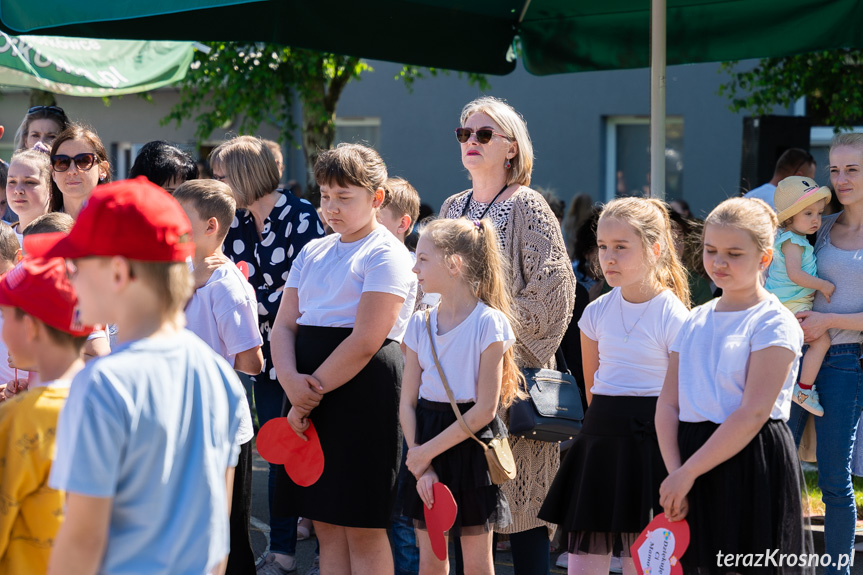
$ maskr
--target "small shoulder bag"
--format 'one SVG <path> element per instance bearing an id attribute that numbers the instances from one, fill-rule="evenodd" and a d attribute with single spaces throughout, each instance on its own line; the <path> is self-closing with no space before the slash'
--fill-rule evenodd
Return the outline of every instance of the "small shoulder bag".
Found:
<path id="1" fill-rule="evenodd" d="M 439 362 L 434 343 L 430 322 L 430 310 L 425 309 L 425 320 L 435 364 L 451 405 L 458 421 L 463 430 L 482 447 L 488 464 L 490 478 L 494 484 L 499 485 L 516 477 L 516 467 L 513 455 L 508 440 L 506 436 L 496 436 L 487 444 L 478 438 L 469 428 L 461 415 L 446 377 Z"/>

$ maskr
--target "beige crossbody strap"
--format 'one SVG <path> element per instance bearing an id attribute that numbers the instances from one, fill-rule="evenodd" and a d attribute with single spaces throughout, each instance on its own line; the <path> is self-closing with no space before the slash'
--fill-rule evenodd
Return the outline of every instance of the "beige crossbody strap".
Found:
<path id="1" fill-rule="evenodd" d="M 471 437 L 481 445 L 484 451 L 488 451 L 488 447 L 484 442 L 477 438 L 467 425 L 462 416 L 458 408 L 452 392 L 448 384 L 447 379 L 442 369 L 435 349 L 433 336 L 430 323 L 430 309 L 425 309 L 425 320 L 430 342 L 432 352 L 435 364 L 456 417 L 463 430 Z"/>

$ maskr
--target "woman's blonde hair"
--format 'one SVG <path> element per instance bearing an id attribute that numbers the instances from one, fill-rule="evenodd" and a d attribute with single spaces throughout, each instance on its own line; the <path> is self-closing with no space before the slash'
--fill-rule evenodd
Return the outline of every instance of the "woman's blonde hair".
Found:
<path id="1" fill-rule="evenodd" d="M 388 177 L 386 166 L 378 152 L 371 148 L 360 144 L 342 143 L 332 149 L 323 151 L 318 155 L 314 168 L 314 174 L 317 184 L 330 186 L 335 183 L 340 186 L 354 185 L 366 189 L 370 194 L 374 195 L 378 189 L 385 189 Z"/>
<path id="2" fill-rule="evenodd" d="M 704 227 L 705 231 L 708 225 L 712 225 L 732 227 L 744 230 L 749 233 L 761 254 L 772 250 L 778 222 L 776 214 L 768 204 L 758 198 L 745 198 L 739 197 L 725 200 L 712 210 L 706 219 Z"/>
<path id="3" fill-rule="evenodd" d="M 276 190 L 279 186 L 280 176 L 276 160 L 269 148 L 260 138 L 249 136 L 239 136 L 225 142 L 213 149 L 208 158 L 211 168 L 220 169 L 230 182 L 238 208 L 245 208 Z"/>
<path id="4" fill-rule="evenodd" d="M 831 154 L 835 148 L 842 147 L 850 147 L 854 148 L 863 154 L 863 133 L 841 133 L 835 135 L 831 141 L 830 150 Z"/>
<path id="5" fill-rule="evenodd" d="M 631 226 L 642 240 L 642 248 L 645 255 L 653 253 L 653 245 L 659 244 L 660 252 L 651 269 L 651 278 L 659 285 L 672 291 L 688 309 L 691 305 L 688 278 L 679 256 L 674 248 L 674 242 L 668 207 L 664 202 L 656 199 L 632 197 L 614 199 L 604 207 L 599 217 L 599 222 L 609 219 L 619 220 Z"/>
<path id="6" fill-rule="evenodd" d="M 466 105 L 461 112 L 460 123 L 463 127 L 471 116 L 477 113 L 484 113 L 499 125 L 505 135 L 511 140 L 516 142 L 518 149 L 515 157 L 510 159 L 511 167 L 508 171 L 506 185 L 517 184 L 525 186 L 530 186 L 534 155 L 533 148 L 524 118 L 511 106 L 503 100 L 490 96 L 486 96 L 474 100 Z"/>
<path id="7" fill-rule="evenodd" d="M 451 264 L 457 255 L 461 260 L 460 270 L 463 278 L 471 287 L 476 297 L 488 306 L 503 313 L 516 333 L 518 329 L 509 288 L 506 281 L 508 264 L 501 252 L 494 227 L 486 221 L 471 221 L 464 218 L 458 219 L 438 219 L 427 224 L 422 232 L 422 236 L 428 238 L 435 247 L 441 251 L 447 264 Z M 515 362 L 513 346 L 504 353 L 500 403 L 507 408 L 516 398 L 523 395 L 519 390 L 524 378 Z"/>

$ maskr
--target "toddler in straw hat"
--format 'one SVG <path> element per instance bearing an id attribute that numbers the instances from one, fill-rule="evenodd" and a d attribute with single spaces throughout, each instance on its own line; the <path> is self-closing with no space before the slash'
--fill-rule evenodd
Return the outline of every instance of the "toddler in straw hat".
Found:
<path id="1" fill-rule="evenodd" d="M 832 194 L 827 187 L 820 187 L 810 178 L 792 176 L 781 180 L 773 196 L 781 228 L 774 244 L 774 254 L 765 288 L 776 295 L 783 304 L 795 313 L 812 309 L 815 290 L 821 291 L 828 303 L 836 288 L 831 282 L 817 277 L 816 258 L 813 248 L 806 239 L 807 234 L 815 234 L 821 225 L 822 214 Z M 830 336 L 826 333 L 810 343 L 803 359 L 799 379 L 792 395 L 793 401 L 818 417 L 824 414 L 814 383 L 822 362 L 830 346 Z"/>

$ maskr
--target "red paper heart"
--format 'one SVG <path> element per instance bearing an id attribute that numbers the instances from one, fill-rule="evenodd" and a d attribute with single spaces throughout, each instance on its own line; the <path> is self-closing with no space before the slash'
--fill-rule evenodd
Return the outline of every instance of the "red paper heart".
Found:
<path id="1" fill-rule="evenodd" d="M 663 513 L 653 519 L 639 536 L 630 548 L 631 554 L 635 564 L 636 572 L 640 575 L 681 575 L 684 571 L 679 561 L 685 552 L 690 542 L 690 533 L 689 526 L 685 519 L 674 522 L 669 521 Z"/>
<path id="2" fill-rule="evenodd" d="M 236 263 L 236 266 L 245 277 L 247 281 L 250 274 L 249 265 L 246 261 L 241 261 Z"/>
<path id="3" fill-rule="evenodd" d="M 457 512 L 457 506 L 451 492 L 443 483 L 438 482 L 433 484 L 433 494 L 434 502 L 431 509 L 424 505 L 423 508 L 426 525 L 432 548 L 436 556 L 442 561 L 447 561 L 447 543 L 444 533 L 450 529 L 454 523 Z"/>
<path id="4" fill-rule="evenodd" d="M 262 458 L 273 464 L 283 464 L 288 475 L 296 484 L 305 487 L 312 485 L 320 478 L 324 468 L 324 456 L 318 435 L 314 426 L 310 421 L 305 434 L 309 441 L 303 441 L 292 429 L 286 418 L 278 417 L 269 421 L 260 428 L 257 438 L 257 449 Z"/>

